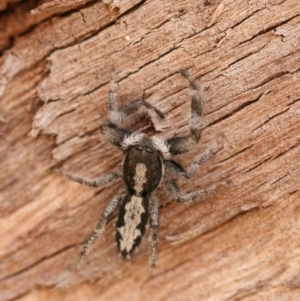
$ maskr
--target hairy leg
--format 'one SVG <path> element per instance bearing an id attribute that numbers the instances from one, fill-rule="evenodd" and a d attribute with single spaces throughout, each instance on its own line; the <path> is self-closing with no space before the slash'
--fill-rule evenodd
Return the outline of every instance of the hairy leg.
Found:
<path id="1" fill-rule="evenodd" d="M 122 144 L 125 138 L 131 135 L 132 133 L 129 131 L 125 129 L 118 128 L 117 125 L 112 123 L 108 121 L 107 121 L 101 125 L 100 128 L 101 133 L 105 136 L 106 140 L 113 144 L 119 148 L 122 149 Z"/>
<path id="2" fill-rule="evenodd" d="M 180 195 L 178 188 L 174 180 L 173 180 L 169 178 L 165 178 L 163 183 L 174 200 L 178 202 L 188 202 L 204 196 L 207 192 L 206 190 L 201 190 L 194 193 L 189 194 L 185 195 L 184 196 Z"/>
<path id="3" fill-rule="evenodd" d="M 150 225 L 150 264 L 153 268 L 156 264 L 158 251 L 157 249 L 158 241 L 158 228 L 159 224 L 158 207 L 156 200 L 152 197 L 151 198 L 149 204 Z"/>
<path id="4" fill-rule="evenodd" d="M 97 240 L 99 236 L 103 231 L 106 224 L 108 220 L 116 209 L 117 209 L 121 202 L 125 194 L 123 193 L 114 198 L 107 207 L 103 213 L 92 233 L 88 239 L 86 240 L 84 244 L 78 260 L 77 265 L 78 265 L 82 258 L 85 257 Z"/>
<path id="5" fill-rule="evenodd" d="M 201 100 L 199 88 L 195 82 L 189 75 L 185 70 L 180 70 L 181 74 L 186 78 L 193 89 L 193 94 L 191 102 L 191 114 L 190 129 L 190 133 L 188 136 L 171 138 L 166 141 L 169 146 L 169 152 L 173 155 L 181 154 L 188 151 L 194 147 L 198 142 L 200 138 L 201 134 L 202 128 L 200 117 L 202 113 Z"/>
<path id="6" fill-rule="evenodd" d="M 153 106 L 149 103 L 143 100 L 139 99 L 132 102 L 119 108 L 118 107 L 117 102 L 114 91 L 110 91 L 109 93 L 108 106 L 108 118 L 109 122 L 119 125 L 122 125 L 127 123 L 134 114 L 138 113 L 139 110 L 142 109 L 144 110 L 144 113 L 148 114 L 148 110 L 155 112 L 162 120 L 165 116 L 162 112 L 155 107 Z"/>
<path id="7" fill-rule="evenodd" d="M 211 146 L 210 148 L 198 156 L 192 163 L 188 170 L 189 171 L 186 171 L 176 162 L 172 160 L 165 160 L 165 165 L 171 176 L 176 178 L 179 177 L 189 178 L 195 174 L 201 165 L 207 161 L 223 148 L 223 145 L 225 137 L 223 134 L 219 134 L 218 138 L 216 140 Z"/>
<path id="8" fill-rule="evenodd" d="M 140 120 L 143 115 L 141 114 L 137 114 L 141 109 L 145 114 L 149 114 L 148 110 L 151 110 L 158 115 L 161 119 L 164 118 L 164 114 L 149 103 L 143 100 L 136 100 L 128 104 L 118 108 L 116 98 L 114 92 L 110 91 L 108 101 L 108 117 L 106 121 L 100 126 L 100 131 L 106 138 L 110 142 L 118 147 L 122 149 L 123 142 L 127 138 L 133 133 L 123 128 L 119 128 L 119 126 L 125 125 L 136 115 Z"/>
<path id="9" fill-rule="evenodd" d="M 134 114 L 138 113 L 139 108 L 140 109 L 144 109 L 144 113 L 148 114 L 147 113 L 147 110 L 151 110 L 153 111 L 162 119 L 165 117 L 164 114 L 149 103 L 143 100 L 136 100 L 126 105 L 121 107 L 120 109 L 112 110 L 109 111 L 109 115 L 108 119 L 112 122 L 120 125 L 125 124 L 127 123 Z M 140 113 L 139 117 L 140 119 L 142 115 Z M 110 107 L 116 107 L 114 106 L 116 105 L 112 106 Z"/>
<path id="10" fill-rule="evenodd" d="M 165 165 L 170 172 L 172 176 L 177 177 L 183 177 L 188 179 L 189 178 L 198 170 L 201 164 L 202 164 L 211 158 L 214 154 L 209 150 L 200 155 L 199 157 L 194 160 L 188 171 L 186 171 L 176 162 L 171 160 L 167 161 L 165 161 Z"/>
<path id="11" fill-rule="evenodd" d="M 70 179 L 81 184 L 86 185 L 92 187 L 98 187 L 109 183 L 115 179 L 123 176 L 122 175 L 120 172 L 111 172 L 104 175 L 98 178 L 94 179 L 87 178 L 74 175 L 67 173 L 63 171 L 62 173 Z"/>

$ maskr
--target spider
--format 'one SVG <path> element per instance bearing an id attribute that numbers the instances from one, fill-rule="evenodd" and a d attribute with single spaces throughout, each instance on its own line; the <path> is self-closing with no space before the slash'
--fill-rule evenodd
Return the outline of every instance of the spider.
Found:
<path id="1" fill-rule="evenodd" d="M 126 187 L 126 191 L 116 195 L 106 208 L 93 231 L 83 245 L 78 262 L 85 257 L 100 235 L 109 219 L 118 207 L 119 211 L 116 227 L 116 238 L 118 249 L 124 258 L 129 259 L 131 254 L 139 245 L 145 232 L 147 221 L 150 220 L 150 265 L 154 267 L 157 261 L 158 229 L 159 224 L 158 207 L 154 194 L 156 189 L 160 186 L 164 186 L 176 202 L 187 202 L 203 196 L 207 191 L 203 190 L 182 196 L 179 192 L 175 180 L 180 177 L 188 179 L 197 171 L 200 165 L 217 152 L 212 149 L 206 151 L 196 158 L 187 172 L 177 163 L 170 158 L 172 157 L 187 152 L 197 145 L 200 139 L 202 128 L 200 117 L 202 113 L 201 100 L 199 89 L 196 83 L 184 69 L 179 72 L 186 78 L 193 90 L 193 95 L 191 101 L 191 118 L 189 135 L 181 137 L 176 137 L 165 140 L 158 136 L 147 137 L 144 132 L 133 132 L 121 127 L 132 117 L 141 111 L 146 114 L 152 111 L 162 119 L 166 116 L 148 102 L 138 99 L 118 109 L 114 91 L 109 91 L 108 106 L 108 118 L 99 128 L 105 138 L 123 152 L 124 158 L 122 171 L 112 171 L 101 177 L 94 179 L 85 178 L 65 173 L 73 181 L 92 187 L 98 187 L 106 184 L 122 176 Z"/>

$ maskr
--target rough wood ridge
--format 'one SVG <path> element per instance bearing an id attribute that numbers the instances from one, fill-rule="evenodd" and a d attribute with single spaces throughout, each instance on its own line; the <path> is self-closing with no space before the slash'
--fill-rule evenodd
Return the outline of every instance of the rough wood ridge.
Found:
<path id="1" fill-rule="evenodd" d="M 155 0 L 57 1 L 21 1 L 1 0 L 0 5 L 0 175 L 0 301 L 65 300 L 105 300 L 236 301 L 277 300 L 292 301 L 300 299 L 300 184 L 299 177 L 300 133 L 300 0 L 164 0 Z M 92 178 L 121 166 L 122 155 L 100 135 L 99 126 L 106 117 L 108 92 L 115 78 L 114 88 L 121 103 L 142 97 L 167 115 L 162 124 L 155 117 L 140 124 L 149 133 L 160 132 L 164 138 L 186 134 L 189 128 L 191 90 L 177 71 L 182 68 L 188 70 L 201 88 L 204 130 L 200 142 L 194 150 L 178 159 L 186 169 L 197 154 L 204 151 L 223 134 L 225 138 L 223 148 L 188 181 L 181 180 L 178 184 L 182 193 L 218 186 L 200 201 L 184 204 L 173 203 L 165 190 L 157 192 L 160 207 L 159 248 L 158 265 L 150 277 L 148 269 L 148 245 L 147 238 L 129 263 L 118 257 L 113 234 L 115 215 L 86 261 L 75 271 L 69 268 L 77 259 L 83 241 L 91 232 L 105 207 L 123 187 L 120 179 L 108 187 L 93 189 L 70 181 L 54 170 L 60 168 L 67 172 Z"/>

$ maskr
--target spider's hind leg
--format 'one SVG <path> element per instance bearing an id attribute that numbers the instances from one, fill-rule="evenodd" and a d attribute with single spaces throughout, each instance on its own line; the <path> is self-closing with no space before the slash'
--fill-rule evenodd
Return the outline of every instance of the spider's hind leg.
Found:
<path id="1" fill-rule="evenodd" d="M 178 137 L 172 138 L 167 140 L 167 144 L 169 145 L 169 150 L 172 155 L 180 154 L 188 151 L 196 145 L 200 139 L 202 128 L 200 117 L 202 113 L 202 110 L 200 92 L 198 86 L 185 70 L 180 70 L 181 74 L 187 79 L 193 89 L 193 94 L 191 102 L 191 112 L 190 133 L 188 136 L 182 137 Z"/>
<path id="2" fill-rule="evenodd" d="M 155 198 L 151 197 L 150 200 L 149 205 L 150 225 L 150 264 L 152 268 L 156 265 L 157 257 L 158 233 L 159 220 L 158 211 L 158 207 L 157 202 Z"/>
<path id="3" fill-rule="evenodd" d="M 119 195 L 118 195 L 112 200 L 103 213 L 92 233 L 85 242 L 82 248 L 79 259 L 78 258 L 77 265 L 78 265 L 83 257 L 85 257 L 92 247 L 96 242 L 100 234 L 102 233 L 107 222 L 116 209 L 118 208 L 125 194 L 123 193 Z"/>

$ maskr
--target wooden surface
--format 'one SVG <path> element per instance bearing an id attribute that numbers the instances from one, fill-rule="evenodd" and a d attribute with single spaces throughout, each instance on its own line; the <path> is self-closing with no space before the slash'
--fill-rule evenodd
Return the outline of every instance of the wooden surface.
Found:
<path id="1" fill-rule="evenodd" d="M 157 0 L 56 1 L 27 1 L 5 4 L 11 1 L 1 1 L 0 30 L 0 176 L 0 300 L 32 301 L 37 300 L 176 300 L 181 301 L 300 300 L 300 201 L 299 160 L 300 124 L 300 2 L 296 0 L 209 0 L 161 1 Z M 160 206 L 159 259 L 157 268 L 149 275 L 148 241 L 145 237 L 138 253 L 128 263 L 118 257 L 113 235 L 115 215 L 86 261 L 75 271 L 69 268 L 76 260 L 83 242 L 90 233 L 108 202 L 124 186 L 120 180 L 107 187 L 94 189 L 72 182 L 52 170 L 57 167 L 82 176 L 95 177 L 121 166 L 122 154 L 100 136 L 99 126 L 105 119 L 107 96 L 112 76 L 117 82 L 115 89 L 121 103 L 143 96 L 168 115 L 163 125 L 154 119 L 143 123 L 149 133 L 157 131 L 166 138 L 187 133 L 191 92 L 186 82 L 178 73 L 179 68 L 186 68 L 201 87 L 204 111 L 203 121 L 205 128 L 200 142 L 194 150 L 176 159 L 187 169 L 195 156 L 211 146 L 222 133 L 225 137 L 223 149 L 200 169 L 190 181 L 179 181 L 181 193 L 186 193 L 205 188 L 218 187 L 201 201 L 184 204 L 173 203 L 164 189 L 156 193 Z"/>

